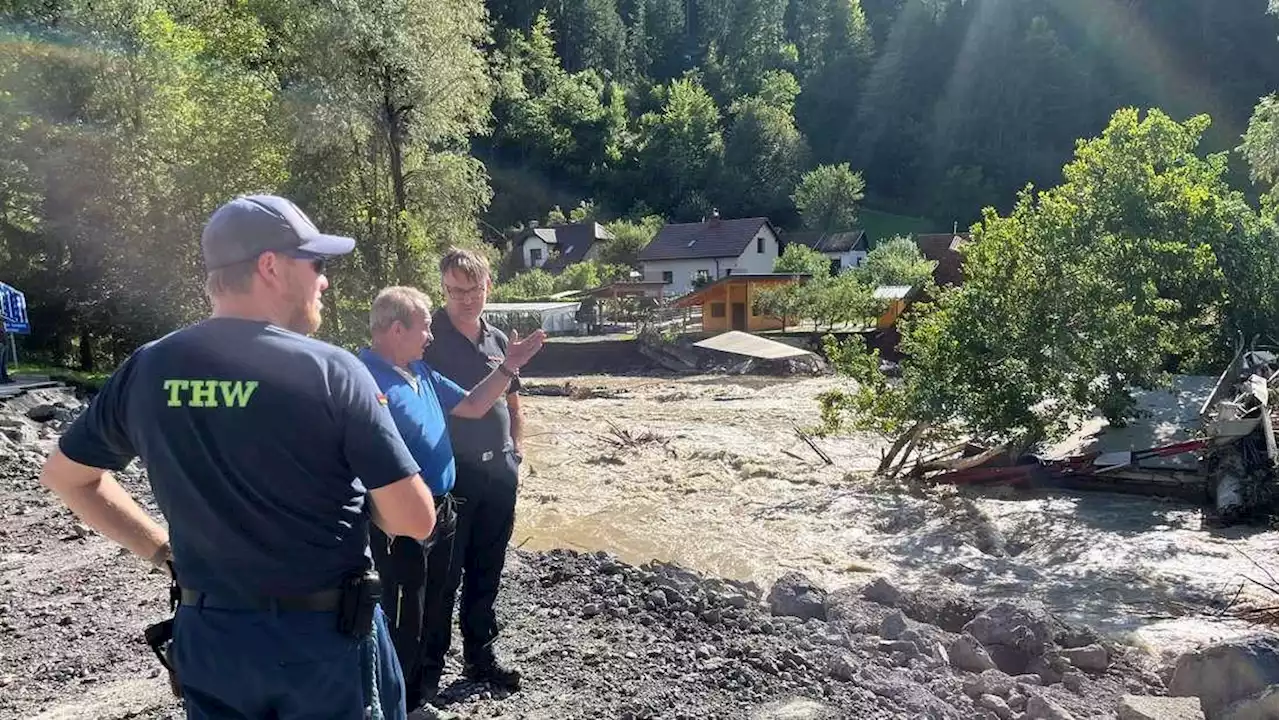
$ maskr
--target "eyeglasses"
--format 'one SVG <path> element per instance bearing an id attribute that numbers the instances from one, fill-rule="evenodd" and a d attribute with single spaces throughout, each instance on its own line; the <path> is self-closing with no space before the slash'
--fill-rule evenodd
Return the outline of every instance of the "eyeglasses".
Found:
<path id="1" fill-rule="evenodd" d="M 475 285 L 468 288 L 460 288 L 446 285 L 445 288 L 447 294 L 450 299 L 459 300 L 480 296 L 484 289 L 484 285 Z"/>

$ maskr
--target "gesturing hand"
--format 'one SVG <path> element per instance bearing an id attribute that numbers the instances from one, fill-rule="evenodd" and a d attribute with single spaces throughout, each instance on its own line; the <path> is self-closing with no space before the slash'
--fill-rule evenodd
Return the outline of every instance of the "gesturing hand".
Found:
<path id="1" fill-rule="evenodd" d="M 507 349 L 505 362 L 517 370 L 528 362 L 531 358 L 539 352 L 543 345 L 546 335 L 542 329 L 538 329 L 526 338 L 519 338 L 518 332 L 513 329 Z"/>

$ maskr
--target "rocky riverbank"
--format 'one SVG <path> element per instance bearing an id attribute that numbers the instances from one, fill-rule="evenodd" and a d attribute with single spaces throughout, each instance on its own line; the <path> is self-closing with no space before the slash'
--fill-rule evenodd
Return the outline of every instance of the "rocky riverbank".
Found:
<path id="1" fill-rule="evenodd" d="M 458 678 L 458 657 L 451 657 L 443 697 L 467 717 L 568 718 L 861 718 L 1024 720 L 1080 718 L 1203 718 L 1199 698 L 1165 699 L 1171 686 L 1203 698 L 1212 718 L 1274 717 L 1275 636 L 1206 652 L 1163 669 L 1140 651 L 1106 640 L 1090 629 L 1067 623 L 1033 602 L 982 603 L 957 588 L 903 589 L 886 576 L 829 593 L 800 574 L 787 574 L 766 590 L 755 583 L 721 580 L 665 563 L 628 564 L 607 553 L 511 550 L 499 608 L 504 652 L 526 672 L 525 688 L 504 698 Z M 70 396 L 34 395 L 0 406 L 0 654 L 0 718 L 181 718 L 180 704 L 170 696 L 159 666 L 141 639 L 142 628 L 166 615 L 164 579 L 81 524 L 37 484 L 40 461 L 59 431 L 80 409 Z M 123 484 L 155 514 L 145 474 L 136 468 L 121 474 Z M 1235 714 L 1269 707 L 1272 714 Z"/>

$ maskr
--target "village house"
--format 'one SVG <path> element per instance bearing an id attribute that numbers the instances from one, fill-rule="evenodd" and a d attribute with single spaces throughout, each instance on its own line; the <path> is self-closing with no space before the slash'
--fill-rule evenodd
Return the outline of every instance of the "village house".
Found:
<path id="1" fill-rule="evenodd" d="M 639 255 L 645 281 L 663 281 L 665 297 L 683 295 L 707 283 L 736 274 L 750 273 L 755 274 L 770 273 L 780 253 L 777 231 L 765 217 L 722 219 L 715 212 L 703 222 L 667 224 Z"/>
<path id="2" fill-rule="evenodd" d="M 519 253 L 524 269 L 539 268 L 556 275 L 570 265 L 597 258 L 601 243 L 614 238 L 613 234 L 597 222 L 583 222 L 548 227 L 531 227 L 515 239 L 512 247 Z"/>
<path id="3" fill-rule="evenodd" d="M 831 275 L 836 275 L 845 270 L 858 267 L 864 262 L 869 252 L 870 239 L 862 228 L 844 231 L 832 232 L 804 231 L 783 233 L 780 238 L 782 252 L 789 244 L 799 244 L 819 252 L 829 259 Z"/>
<path id="4" fill-rule="evenodd" d="M 758 313 L 755 302 L 762 291 L 806 280 L 810 277 L 804 274 L 774 273 L 735 273 L 705 285 L 695 291 L 680 298 L 672 306 L 678 308 L 701 308 L 702 328 L 703 332 L 716 332 L 734 330 L 753 332 L 784 329 L 786 319 Z"/>

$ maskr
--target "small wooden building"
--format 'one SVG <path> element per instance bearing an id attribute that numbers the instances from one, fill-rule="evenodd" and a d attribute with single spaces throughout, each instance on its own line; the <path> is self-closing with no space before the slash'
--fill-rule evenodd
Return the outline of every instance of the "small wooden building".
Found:
<path id="1" fill-rule="evenodd" d="M 761 291 L 803 281 L 809 275 L 780 273 L 762 273 L 758 274 L 733 274 L 706 285 L 678 299 L 672 306 L 679 308 L 702 307 L 702 328 L 704 332 L 738 330 L 747 332 L 784 329 L 784 319 L 756 313 L 755 305 L 756 299 Z"/>

